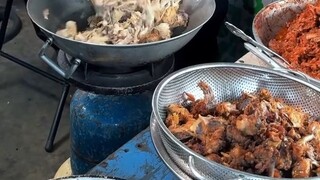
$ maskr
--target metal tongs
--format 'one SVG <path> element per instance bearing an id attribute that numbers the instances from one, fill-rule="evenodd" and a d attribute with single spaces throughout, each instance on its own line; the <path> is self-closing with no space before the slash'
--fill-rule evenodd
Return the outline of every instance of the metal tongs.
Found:
<path id="1" fill-rule="evenodd" d="M 289 68 L 290 66 L 288 62 L 282 57 L 275 52 L 270 49 L 262 44 L 256 41 L 246 34 L 243 31 L 232 24 L 226 21 L 225 25 L 228 29 L 230 31 L 235 35 L 239 37 L 245 41 L 244 46 L 246 49 L 252 53 L 271 66 L 275 70 L 290 73 L 294 75 L 299 76 L 308 82 L 316 85 L 320 87 L 320 81 L 316 80 L 309 76 L 297 70 L 294 71 Z"/>
<path id="2" fill-rule="evenodd" d="M 270 49 L 262 44 L 256 41 L 246 34 L 243 31 L 232 24 L 228 22 L 225 22 L 225 26 L 229 29 L 228 30 L 245 41 L 244 45 L 247 50 L 248 50 L 267 63 L 273 67 L 277 69 L 282 69 L 289 66 L 289 63 L 282 57 L 275 52 Z"/>

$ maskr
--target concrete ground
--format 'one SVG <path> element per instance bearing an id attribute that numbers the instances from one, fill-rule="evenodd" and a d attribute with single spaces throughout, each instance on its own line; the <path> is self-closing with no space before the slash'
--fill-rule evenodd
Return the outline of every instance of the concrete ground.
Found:
<path id="1" fill-rule="evenodd" d="M 2 78 L 0 78 L 0 145 L 0 180 L 11 179 L 22 179 L 29 180 L 47 179 L 52 178 L 59 167 L 70 155 L 69 146 L 69 104 L 74 87 L 72 88 L 67 100 L 56 139 L 55 150 L 51 153 L 47 153 L 44 149 L 44 147 L 59 99 L 62 90 L 62 86 L 50 80 L 12 62 L 4 58 L 0 57 L 0 73 Z M 49 73 L 54 73 L 48 66 L 39 59 L 38 53 L 43 43 L 36 35 L 30 20 L 27 15 L 23 1 L 14 1 L 14 6 L 13 10 L 17 12 L 23 23 L 20 33 L 13 39 L 4 45 L 3 51 L 21 59 Z M 232 38 L 236 41 L 229 40 L 223 41 L 227 47 L 232 43 L 237 45 L 233 46 L 236 50 L 231 53 L 225 53 L 221 55 L 230 62 L 243 55 L 244 51 L 240 41 L 236 38 Z M 224 31 L 221 38 L 233 36 Z M 4 5 L 6 1 L 1 0 L 0 5 Z"/>
<path id="2" fill-rule="evenodd" d="M 59 167 L 69 156 L 69 141 L 68 104 L 71 97 L 69 96 L 61 119 L 61 123 L 57 133 L 55 149 L 52 153 L 47 153 L 44 149 L 45 144 L 49 131 L 60 97 L 62 86 L 6 59 L 0 57 L 0 73 L 2 77 L 0 80 L 0 145 L 0 179 L 31 179 L 35 180 L 52 178 Z M 47 72 L 52 73 L 51 69 L 39 59 L 37 54 L 43 43 L 35 34 L 34 30 L 26 13 L 23 1 L 14 1 L 14 9 L 21 19 L 23 24 L 21 31 L 16 37 L 4 45 L 3 51 L 21 59 Z M 4 5 L 6 1 L 2 0 L 0 5 Z"/>

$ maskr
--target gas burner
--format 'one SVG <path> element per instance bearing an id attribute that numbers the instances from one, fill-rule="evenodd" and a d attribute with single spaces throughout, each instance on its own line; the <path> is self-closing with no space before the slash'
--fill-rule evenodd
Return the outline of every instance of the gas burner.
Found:
<path id="1" fill-rule="evenodd" d="M 141 92 L 147 90 L 153 90 L 158 83 L 167 75 L 173 71 L 174 67 L 174 56 L 172 55 L 164 59 L 156 62 L 137 67 L 123 69 L 98 66 L 91 64 L 83 62 L 80 65 L 77 69 L 71 76 L 68 80 L 76 86 L 81 89 L 88 91 L 92 91 L 96 93 L 105 94 L 114 94 L 118 95 L 125 94 L 136 93 Z M 70 68 L 72 59 L 69 55 L 60 50 L 58 54 L 57 59 L 59 65 L 62 69 L 66 70 Z"/>

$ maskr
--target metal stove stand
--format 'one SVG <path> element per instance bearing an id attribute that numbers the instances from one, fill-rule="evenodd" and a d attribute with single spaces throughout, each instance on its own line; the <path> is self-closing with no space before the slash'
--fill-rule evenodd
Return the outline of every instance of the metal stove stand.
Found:
<path id="1" fill-rule="evenodd" d="M 1 56 L 13 62 L 26 68 L 59 84 L 63 87 L 63 89 L 60 100 L 58 104 L 54 118 L 50 129 L 48 137 L 46 142 L 45 149 L 48 152 L 52 152 L 54 149 L 54 141 L 60 121 L 61 117 L 64 107 L 67 96 L 69 92 L 70 84 L 64 79 L 59 78 L 36 67 L 3 51 L 2 50 L 3 44 L 5 43 L 6 37 L 6 33 L 10 16 L 13 3 L 13 0 L 7 0 L 4 9 L 3 17 L 0 19 L 2 19 L 2 23 L 0 29 L 0 56 Z M 45 41 L 45 37 L 40 31 L 38 27 L 34 25 L 35 31 L 37 36 L 41 39 Z M 53 48 L 57 49 L 54 45 Z M 27 3 L 27 0 L 25 0 L 25 3 Z"/>

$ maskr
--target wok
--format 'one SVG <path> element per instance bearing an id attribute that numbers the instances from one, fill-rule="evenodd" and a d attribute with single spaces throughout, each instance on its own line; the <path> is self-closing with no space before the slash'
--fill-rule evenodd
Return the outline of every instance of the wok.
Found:
<path id="1" fill-rule="evenodd" d="M 265 46 L 268 46 L 269 41 L 276 36 L 276 35 L 282 28 L 286 26 L 286 23 L 294 19 L 296 15 L 302 12 L 307 4 L 310 3 L 314 4 L 319 0 L 280 0 L 282 1 L 277 1 L 267 5 L 257 13 L 253 20 L 252 26 L 252 30 L 253 34 L 255 40 Z M 266 61 L 270 66 L 286 70 L 290 69 L 287 61 L 282 58 L 275 58 L 277 57 L 270 58 L 266 57 L 266 58 L 260 56 L 260 58 Z M 314 78 L 302 72 L 295 70 L 289 70 L 293 73 L 298 74 L 308 80 L 307 81 L 315 84 L 319 86 L 320 84 L 320 80 Z M 260 55 L 262 54 L 256 51 L 256 55 Z M 256 49 L 252 49 L 253 51 Z"/>
<path id="2" fill-rule="evenodd" d="M 315 3 L 319 0 L 283 0 L 277 1 L 269 4 L 259 11 L 254 18 L 252 26 L 253 35 L 255 40 L 267 46 L 269 41 L 276 36 L 276 35 L 286 24 L 289 21 L 296 17 L 297 14 L 303 11 L 307 3 Z"/>
<path id="3" fill-rule="evenodd" d="M 139 66 L 161 60 L 167 56 L 172 54 L 179 50 L 191 40 L 201 28 L 212 16 L 215 10 L 216 5 L 214 0 L 182 0 L 181 8 L 189 15 L 189 22 L 187 27 L 177 35 L 169 39 L 165 40 L 141 44 L 119 45 L 100 45 L 91 43 L 72 40 L 56 35 L 55 33 L 58 29 L 63 27 L 68 20 L 76 21 L 79 28 L 83 28 L 86 26 L 88 17 L 95 14 L 95 12 L 90 0 L 28 0 L 27 5 L 27 12 L 32 21 L 38 26 L 48 38 L 48 40 L 41 50 L 40 53 L 41 58 L 59 73 L 64 76 L 68 74 L 62 71 L 58 66 L 45 55 L 45 50 L 51 42 L 53 43 L 66 53 L 76 59 L 73 68 L 75 69 L 80 62 L 84 61 L 91 64 L 108 67 L 127 68 Z"/>

